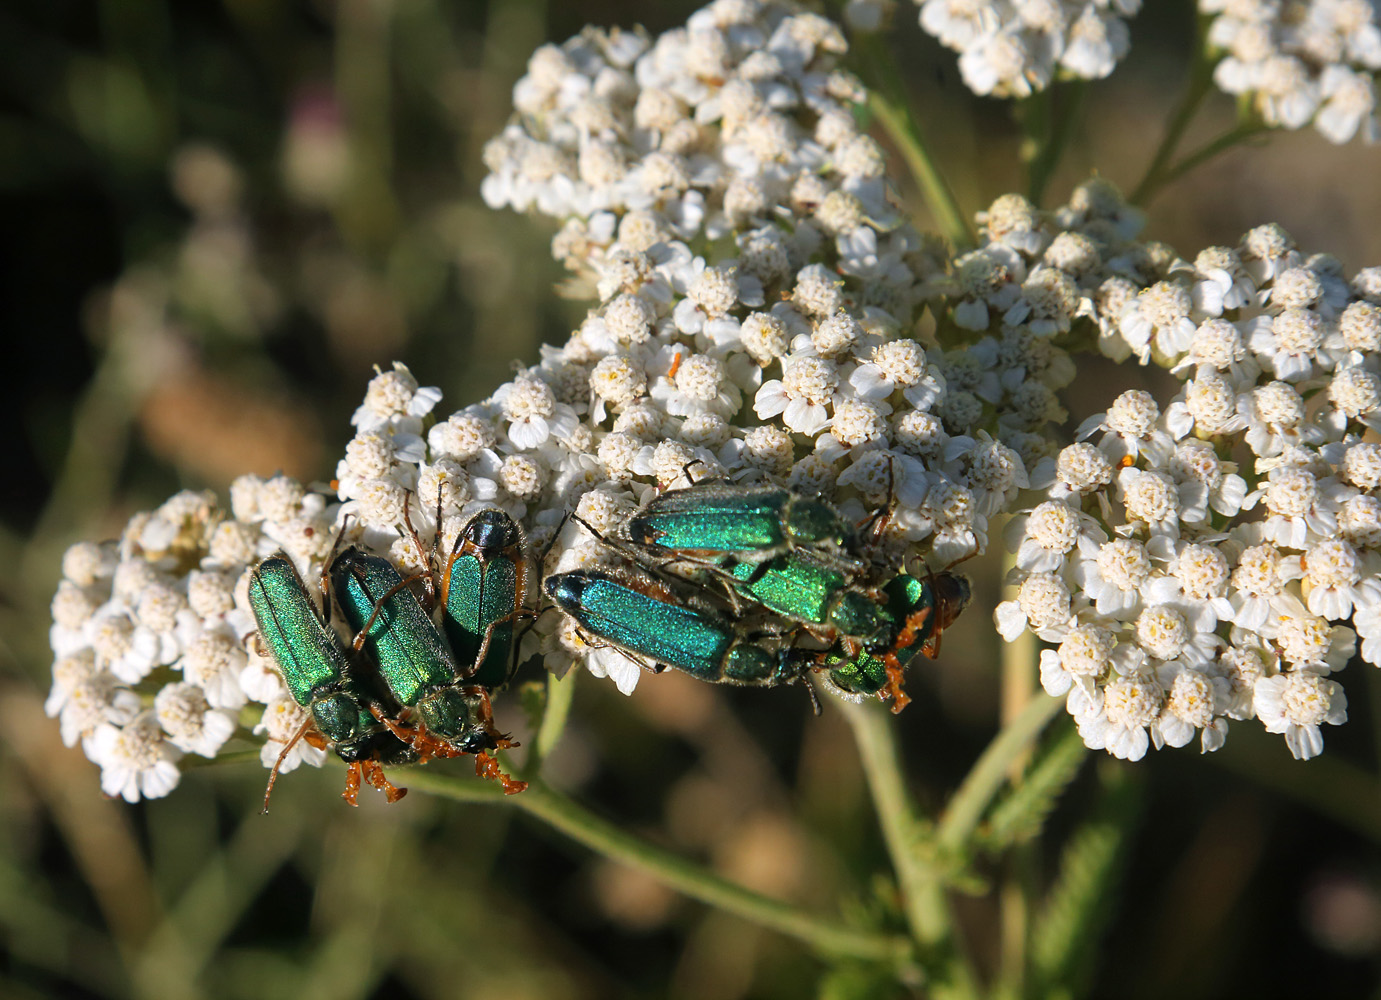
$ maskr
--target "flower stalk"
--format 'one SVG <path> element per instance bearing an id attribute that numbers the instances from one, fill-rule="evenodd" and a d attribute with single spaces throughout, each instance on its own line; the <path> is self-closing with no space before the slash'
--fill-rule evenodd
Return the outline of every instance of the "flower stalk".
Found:
<path id="1" fill-rule="evenodd" d="M 976 762 L 951 798 L 936 824 L 935 841 L 943 856 L 956 856 L 961 854 L 994 796 L 1010 778 L 1010 769 L 1013 761 L 1030 750 L 1031 746 L 1045 727 L 1064 707 L 1062 700 L 1038 694 L 1015 719 L 1001 730 Z"/>
<path id="2" fill-rule="evenodd" d="M 1207 55 L 1204 44 L 1203 27 L 1201 22 L 1195 45 L 1191 51 L 1191 59 L 1183 92 L 1168 120 L 1160 141 L 1143 176 L 1130 197 L 1133 204 L 1146 205 L 1167 182 L 1166 174 L 1183 138 L 1212 89 L 1212 64 Z"/>
<path id="3" fill-rule="evenodd" d="M 530 775 L 539 774 L 542 764 L 559 742 L 568 720 L 578 674 L 578 670 L 568 670 L 562 678 L 550 672 L 546 678 L 546 702 L 530 755 L 524 767 L 524 773 Z"/>
<path id="4" fill-rule="evenodd" d="M 821 917 L 737 885 L 680 856 L 635 837 L 585 808 L 538 778 L 531 779 L 526 792 L 506 797 L 495 784 L 440 772 L 434 769 L 415 769 L 408 772 L 408 787 L 460 802 L 509 804 L 606 858 L 636 867 L 685 895 L 759 925 L 800 940 L 822 955 L 886 962 L 902 962 L 911 949 L 905 938 L 845 926 L 838 918 Z"/>
<path id="5" fill-rule="evenodd" d="M 860 63 L 876 85 L 868 100 L 868 107 L 896 146 L 941 231 L 955 247 L 968 247 L 974 244 L 974 235 L 951 187 L 945 178 L 906 97 L 905 87 L 895 61 L 884 40 L 876 35 L 859 41 Z"/>

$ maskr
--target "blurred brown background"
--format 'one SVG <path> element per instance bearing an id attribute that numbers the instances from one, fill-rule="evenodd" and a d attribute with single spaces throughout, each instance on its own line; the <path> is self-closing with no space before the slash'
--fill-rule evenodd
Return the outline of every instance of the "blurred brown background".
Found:
<path id="1" fill-rule="evenodd" d="M 372 366 L 398 359 L 446 393 L 442 412 L 487 395 L 544 340 L 560 342 L 586 308 L 550 294 L 561 275 L 546 251 L 552 224 L 489 211 L 478 198 L 481 145 L 507 118 L 510 90 L 533 48 L 593 24 L 677 26 L 695 4 L 515 0 L 219 0 L 11 0 L 0 9 L 0 302 L 11 426 L 0 450 L 0 997 L 502 998 L 889 995 L 864 969 L 827 970 L 790 942 L 678 898 L 643 876 L 604 862 L 499 808 L 442 804 L 416 794 L 391 809 L 371 795 L 354 811 L 339 802 L 339 768 L 287 776 L 267 818 L 256 810 L 265 772 L 250 764 L 195 770 L 169 799 L 131 807 L 101 798 L 96 771 L 40 712 L 49 666 L 47 605 L 66 544 L 116 534 L 129 515 L 184 487 L 223 489 L 240 472 L 329 479 Z M 1110 911 L 1093 996 L 1367 996 L 1377 982 L 1381 921 L 1375 677 L 1348 671 L 1351 722 L 1312 765 L 1291 762 L 1281 740 L 1238 727 L 1217 759 L 1170 751 L 1127 769 L 1142 799 L 1119 904 Z M 668 674 L 647 680 L 628 701 L 604 683 L 584 682 L 551 777 L 620 822 L 762 890 L 820 908 L 885 909 L 885 859 L 847 730 L 837 711 L 814 720 L 800 692 L 723 692 Z M 1267 220 L 1283 223 L 1305 249 L 1335 252 L 1350 270 L 1381 261 L 1379 152 L 1357 144 L 1335 149 L 1309 130 L 1226 155 L 1161 195 L 1148 232 L 1191 255 Z M 973 609 L 946 639 L 944 659 L 911 682 L 918 702 L 897 720 L 919 802 L 939 804 L 991 736 L 996 705 L 995 568 L 988 567 Z M 1087 124 L 1050 191 L 1054 204 L 1094 168 L 1130 190 L 1151 154 L 1183 67 L 1192 14 L 1188 0 L 1159 0 L 1133 23 L 1134 52 L 1110 81 L 1089 88 Z M 919 33 L 913 7 L 901 5 L 893 38 L 922 118 L 970 212 L 1021 183 L 1006 107 L 965 92 L 951 56 Z M 1070 408 L 1091 413 L 1143 372 L 1092 373 Z M 997 947 L 992 900 L 965 903 L 969 942 L 984 957 Z M 1075 820 L 1091 779 L 1087 770 L 1051 824 L 1055 839 Z M 1230 122 L 1231 103 L 1213 100 L 1200 138 Z"/>

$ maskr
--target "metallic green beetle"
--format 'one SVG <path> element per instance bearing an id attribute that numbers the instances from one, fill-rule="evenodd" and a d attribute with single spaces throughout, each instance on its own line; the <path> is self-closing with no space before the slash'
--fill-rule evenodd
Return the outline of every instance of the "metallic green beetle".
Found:
<path id="1" fill-rule="evenodd" d="M 443 636 L 395 567 L 388 560 L 351 547 L 336 556 L 329 567 L 332 588 L 348 623 L 358 633 L 354 644 L 369 653 L 394 698 L 405 709 L 412 709 L 428 734 L 467 754 L 495 749 L 498 743 L 487 712 L 487 696 L 482 689 L 468 684 Z"/>
<path id="2" fill-rule="evenodd" d="M 809 549 L 817 558 L 834 561 L 842 573 L 860 573 L 866 568 L 855 552 L 854 532 L 835 510 L 823 500 L 799 495 L 781 487 L 710 482 L 662 493 L 643 506 L 628 522 L 629 536 L 637 544 L 686 555 L 709 558 L 734 552 L 743 561 L 758 563 L 793 550 Z"/>
<path id="3" fill-rule="evenodd" d="M 549 575 L 544 584 L 545 593 L 585 631 L 636 658 L 676 669 L 703 681 L 754 686 L 773 686 L 797 680 L 801 673 L 786 649 L 772 651 L 756 643 L 743 628 L 695 598 L 691 589 L 675 589 L 645 570 L 605 568 Z"/>
<path id="4" fill-rule="evenodd" d="M 896 621 L 888 607 L 873 594 L 863 590 L 853 576 L 840 571 L 835 560 L 818 556 L 812 549 L 796 549 L 759 562 L 741 561 L 735 556 L 721 556 L 719 564 L 733 591 L 786 618 L 809 625 L 819 625 L 868 647 L 884 646 L 896 631 Z"/>
<path id="5" fill-rule="evenodd" d="M 970 582 L 964 576 L 947 572 L 936 575 L 926 582 L 902 573 L 892 578 L 882 588 L 893 617 L 915 624 L 908 635 L 899 633 L 890 649 L 877 656 L 864 649 L 849 655 L 841 643 L 836 643 L 816 664 L 826 669 L 830 686 L 847 695 L 873 695 L 888 687 L 893 675 L 886 660 L 889 652 L 896 661 L 896 669 L 905 669 L 919 652 L 934 658 L 937 652 L 940 635 L 961 613 L 971 598 Z M 903 707 L 909 699 L 899 688 L 894 692 Z"/>
<path id="6" fill-rule="evenodd" d="M 731 597 L 741 597 L 773 613 L 802 624 L 821 639 L 845 638 L 853 648 L 884 649 L 901 628 L 882 596 L 863 582 L 867 563 L 854 552 L 857 543 L 841 519 L 823 501 L 810 501 L 779 488 L 710 484 L 664 493 L 629 519 L 629 533 L 635 549 L 641 550 L 640 561 L 669 573 L 686 574 L 688 578 L 718 578 Z M 802 531 L 791 527 L 793 518 L 803 521 Z M 711 513 L 701 513 L 699 506 L 704 499 Z M 735 528 L 735 517 L 749 528 Z"/>
<path id="7" fill-rule="evenodd" d="M 631 516 L 627 531 L 643 562 L 674 573 L 689 571 L 695 577 L 707 570 L 721 576 L 731 591 L 795 621 L 826 625 L 867 642 L 881 637 L 891 624 L 868 595 L 856 592 L 855 583 L 865 575 L 869 565 L 858 555 L 859 544 L 850 526 L 824 500 L 802 496 L 780 487 L 710 482 L 660 494 Z"/>
<path id="8" fill-rule="evenodd" d="M 277 665 L 294 700 L 309 710 L 310 722 L 348 766 L 346 800 L 354 805 L 362 777 L 386 793 L 391 803 L 406 792 L 388 783 L 381 767 L 415 762 L 419 755 L 380 721 L 371 707 L 386 715 L 396 707 L 362 662 L 351 660 L 335 631 L 326 623 L 288 555 L 280 551 L 259 562 L 250 573 L 248 597 L 264 647 Z M 307 732 L 307 724 L 283 750 L 273 768 L 265 798 L 265 812 L 278 770 L 294 742 Z"/>
<path id="9" fill-rule="evenodd" d="M 525 608 L 526 564 L 522 534 L 511 518 L 502 510 L 492 509 L 479 512 L 467 522 L 442 570 L 439 597 L 443 626 L 461 669 L 469 682 L 491 691 L 504 685 L 510 678 L 516 665 L 514 637 L 517 618 L 532 614 Z"/>

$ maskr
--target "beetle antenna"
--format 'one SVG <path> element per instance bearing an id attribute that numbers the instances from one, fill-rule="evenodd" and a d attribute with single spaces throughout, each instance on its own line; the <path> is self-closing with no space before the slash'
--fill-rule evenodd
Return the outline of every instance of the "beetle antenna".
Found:
<path id="1" fill-rule="evenodd" d="M 270 797 L 278 775 L 287 756 L 296 744 L 303 738 L 314 721 L 309 712 L 305 720 L 286 744 L 273 765 L 266 789 L 261 814 L 267 814 Z"/>

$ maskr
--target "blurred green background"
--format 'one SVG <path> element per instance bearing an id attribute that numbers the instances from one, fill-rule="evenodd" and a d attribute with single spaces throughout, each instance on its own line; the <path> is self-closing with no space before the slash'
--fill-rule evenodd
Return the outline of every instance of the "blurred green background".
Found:
<path id="1" fill-rule="evenodd" d="M 117 534 L 129 515 L 184 487 L 222 490 L 240 472 L 329 479 L 372 366 L 398 359 L 445 392 L 442 412 L 486 396 L 545 340 L 560 343 L 587 307 L 551 294 L 563 277 L 547 253 L 552 224 L 488 210 L 478 198 L 481 146 L 506 120 L 510 90 L 534 47 L 594 23 L 671 28 L 696 7 L 686 3 L 390 0 L 103 0 L 9 0 L 0 10 L 0 306 L 12 427 L 0 450 L 0 997 L 503 998 L 887 995 L 860 970 L 827 971 L 794 943 L 679 898 L 642 875 L 605 862 L 499 807 L 459 806 L 414 795 L 392 808 L 370 794 L 355 811 L 339 802 L 340 767 L 288 775 L 267 818 L 257 813 L 265 772 L 250 764 L 192 770 L 169 799 L 131 806 L 101 798 L 96 768 L 62 743 L 40 706 L 48 685 L 47 606 L 66 544 Z M 1313 764 L 1292 762 L 1281 740 L 1238 725 L 1220 755 L 1168 752 L 1123 770 L 1140 799 L 1089 993 L 1108 997 L 1381 996 L 1381 793 L 1376 782 L 1378 678 L 1354 666 L 1345 675 L 1352 719 Z M 631 699 L 586 679 L 549 777 L 621 824 L 758 889 L 833 913 L 887 910 L 886 863 L 846 724 L 830 707 L 816 720 L 799 692 L 722 692 L 671 674 L 645 680 Z M 1381 262 L 1381 186 L 1375 149 L 1328 146 L 1310 130 L 1227 155 L 1167 191 L 1153 208 L 1150 234 L 1192 254 L 1267 220 L 1282 222 L 1305 249 L 1335 252 L 1350 270 Z M 918 702 L 897 720 L 918 801 L 934 808 L 992 735 L 997 706 L 996 567 L 979 568 L 978 601 L 911 685 Z M 1088 89 L 1088 120 L 1051 191 L 1057 200 L 1094 167 L 1129 190 L 1148 161 L 1181 74 L 1192 15 L 1188 0 L 1160 0 L 1134 22 L 1134 52 L 1111 80 Z M 921 35 L 906 4 L 891 37 L 924 123 L 969 211 L 1020 185 L 1017 132 L 1002 105 L 969 96 L 949 55 Z M 995 899 L 980 894 L 962 902 L 967 943 L 991 967 L 1001 942 Z M 1077 782 L 1027 863 L 1037 872 L 1093 794 L 1101 758 Z M 1088 365 L 1070 409 L 1090 413 L 1147 373 Z M 1208 118 L 1228 123 L 1232 106 L 1220 96 Z M 511 699 L 503 723 L 523 733 Z"/>

